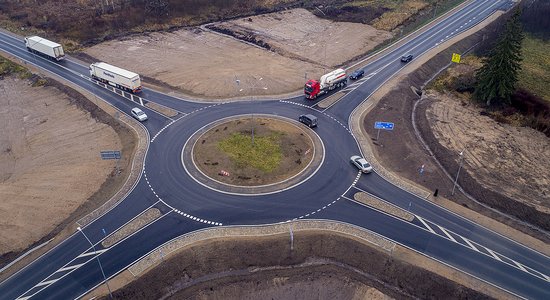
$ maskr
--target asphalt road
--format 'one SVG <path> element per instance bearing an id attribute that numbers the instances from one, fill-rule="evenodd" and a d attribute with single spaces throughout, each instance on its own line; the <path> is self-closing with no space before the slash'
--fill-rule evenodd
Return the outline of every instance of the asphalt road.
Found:
<path id="1" fill-rule="evenodd" d="M 98 264 L 100 260 L 105 275 L 109 278 L 122 271 L 142 256 L 171 239 L 193 231 L 213 226 L 274 223 L 300 219 L 323 219 L 340 221 L 362 227 L 525 298 L 550 299 L 550 261 L 548 257 L 398 188 L 377 174 L 360 175 L 349 163 L 349 157 L 360 152 L 358 145 L 348 129 L 348 119 L 354 109 L 405 65 L 398 60 L 403 53 L 411 53 L 416 57 L 482 20 L 496 10 L 510 5 L 509 1 L 474 1 L 456 13 L 431 26 L 421 34 L 365 66 L 365 77 L 349 87 L 346 96 L 325 111 L 316 106 L 317 102 L 298 97 L 292 99 L 264 101 L 242 101 L 214 104 L 174 98 L 147 88 L 141 95 L 144 102 L 152 101 L 180 111 L 176 117 L 169 118 L 143 107 L 150 119 L 143 123 L 150 135 L 151 139 L 142 176 L 130 195 L 116 207 L 39 258 L 0 284 L 0 299 L 64 299 L 77 298 L 103 282 L 103 275 Z M 181 159 L 182 149 L 190 137 L 203 127 L 220 118 L 246 114 L 272 114 L 294 120 L 302 113 L 314 113 L 319 119 L 319 125 L 315 130 L 325 146 L 325 159 L 317 171 L 305 181 L 290 189 L 266 195 L 242 195 L 230 194 L 201 185 L 187 173 L 184 165 L 190 163 Z M 28 53 L 21 39 L 0 33 L 0 49 L 17 57 L 29 64 L 36 65 L 97 95 L 123 112 L 127 113 L 140 101 L 131 101 L 90 81 L 87 68 L 70 59 L 60 62 L 53 62 Z M 163 213 L 162 217 L 131 236 L 109 248 L 103 248 L 100 241 L 149 207 L 156 207 Z M 410 211 L 416 216 L 412 222 L 400 220 L 353 201 L 355 192 L 366 192 Z"/>

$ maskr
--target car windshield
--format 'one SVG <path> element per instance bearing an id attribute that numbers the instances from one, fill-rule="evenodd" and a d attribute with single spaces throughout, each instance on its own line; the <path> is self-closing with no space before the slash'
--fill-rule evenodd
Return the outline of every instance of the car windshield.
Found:
<path id="1" fill-rule="evenodd" d="M 308 92 L 312 92 L 313 90 L 313 88 L 311 86 L 305 85 L 305 91 Z"/>
<path id="2" fill-rule="evenodd" d="M 139 116 L 144 114 L 144 112 L 142 111 L 136 111 L 136 115 L 138 115 Z"/>

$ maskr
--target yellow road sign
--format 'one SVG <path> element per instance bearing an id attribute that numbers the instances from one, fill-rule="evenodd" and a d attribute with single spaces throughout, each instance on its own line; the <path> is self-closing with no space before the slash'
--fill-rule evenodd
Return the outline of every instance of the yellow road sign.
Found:
<path id="1" fill-rule="evenodd" d="M 461 55 L 456 53 L 453 53 L 452 58 L 452 62 L 459 63 L 460 63 Z"/>

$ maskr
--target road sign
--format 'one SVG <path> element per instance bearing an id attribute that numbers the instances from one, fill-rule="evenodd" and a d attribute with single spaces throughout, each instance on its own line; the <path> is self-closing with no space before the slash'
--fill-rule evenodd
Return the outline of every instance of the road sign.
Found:
<path id="1" fill-rule="evenodd" d="M 115 159 L 119 160 L 121 157 L 121 152 L 119 151 L 101 151 L 100 153 L 103 160 Z"/>
<path id="2" fill-rule="evenodd" d="M 375 122 L 374 128 L 377 129 L 389 130 L 393 130 L 394 126 L 394 123 L 388 122 Z"/>
<path id="3" fill-rule="evenodd" d="M 453 53 L 452 56 L 452 62 L 459 63 L 460 63 L 461 55 L 456 53 Z"/>

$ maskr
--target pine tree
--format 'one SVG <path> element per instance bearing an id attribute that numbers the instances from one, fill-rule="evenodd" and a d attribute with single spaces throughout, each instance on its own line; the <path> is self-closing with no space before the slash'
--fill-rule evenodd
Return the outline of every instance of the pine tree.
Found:
<path id="1" fill-rule="evenodd" d="M 497 43 L 482 66 L 476 74 L 477 83 L 475 93 L 476 98 L 488 105 L 504 103 L 510 104 L 511 96 L 514 93 L 519 71 L 521 70 L 521 63 L 522 59 L 521 52 L 521 46 L 524 36 L 520 21 L 520 11 L 518 8 L 513 15 L 506 23 L 504 32 L 501 35 Z"/>

